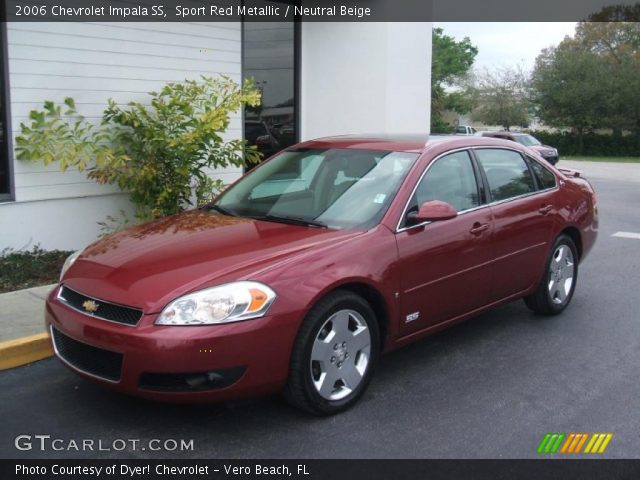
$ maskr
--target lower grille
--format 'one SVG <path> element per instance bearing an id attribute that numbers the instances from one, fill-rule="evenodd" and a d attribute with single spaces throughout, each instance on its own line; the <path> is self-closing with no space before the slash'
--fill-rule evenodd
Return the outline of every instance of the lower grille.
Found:
<path id="1" fill-rule="evenodd" d="M 239 380 L 246 370 L 246 366 L 241 366 L 232 368 L 222 369 L 205 372 L 179 373 L 143 373 L 140 378 L 139 385 L 141 389 L 154 391 L 177 392 L 200 391 L 214 390 L 227 387 Z"/>
<path id="2" fill-rule="evenodd" d="M 80 342 L 69 337 L 62 333 L 52 326 L 51 331 L 54 347 L 56 352 L 61 359 L 76 369 L 88 374 L 107 380 L 114 382 L 120 382 L 123 357 L 123 354 L 99 348 Z"/>

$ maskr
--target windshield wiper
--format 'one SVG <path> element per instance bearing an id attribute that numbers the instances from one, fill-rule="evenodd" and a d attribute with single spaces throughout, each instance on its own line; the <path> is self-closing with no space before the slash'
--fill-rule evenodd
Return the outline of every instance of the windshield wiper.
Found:
<path id="1" fill-rule="evenodd" d="M 250 217 L 258 220 L 262 220 L 271 221 L 290 224 L 294 225 L 309 226 L 321 228 L 328 228 L 328 226 L 322 222 L 295 217 L 280 216 L 276 215 L 268 214 L 264 214 L 266 215 L 252 216 Z"/>
<path id="2" fill-rule="evenodd" d="M 205 209 L 210 210 L 214 210 L 225 215 L 234 217 L 238 216 L 238 215 L 225 208 L 215 204 L 209 204 L 204 207 Z"/>

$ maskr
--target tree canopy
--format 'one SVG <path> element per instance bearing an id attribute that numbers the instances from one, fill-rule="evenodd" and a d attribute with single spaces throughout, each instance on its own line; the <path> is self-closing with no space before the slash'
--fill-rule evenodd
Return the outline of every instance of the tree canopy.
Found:
<path id="1" fill-rule="evenodd" d="M 473 87 L 475 108 L 472 113 L 472 119 L 490 125 L 500 125 L 507 131 L 513 126 L 527 127 L 529 123 L 529 103 L 527 93 L 527 75 L 520 67 L 497 69 L 492 71 L 486 70 L 476 76 Z"/>
<path id="2" fill-rule="evenodd" d="M 448 109 L 463 113 L 469 112 L 471 106 L 463 91 L 447 91 L 447 88 L 458 86 L 469 72 L 479 51 L 466 36 L 462 41 L 458 41 L 454 38 L 445 34 L 441 28 L 434 28 L 432 32 L 432 65 L 431 88 L 431 119 L 432 131 L 441 130 L 444 124 L 442 117 L 443 112 Z"/>
<path id="3" fill-rule="evenodd" d="M 558 46 L 544 50 L 537 59 L 531 82 L 534 103 L 538 117 L 548 125 L 558 127 L 572 127 L 581 138 L 586 129 L 611 128 L 619 136 L 623 130 L 633 131 L 640 144 L 640 44 L 640 23 L 634 22 L 616 21 L 636 12 L 622 7 L 611 7 L 597 14 L 598 22 L 579 22 L 574 38 L 567 37 Z"/>

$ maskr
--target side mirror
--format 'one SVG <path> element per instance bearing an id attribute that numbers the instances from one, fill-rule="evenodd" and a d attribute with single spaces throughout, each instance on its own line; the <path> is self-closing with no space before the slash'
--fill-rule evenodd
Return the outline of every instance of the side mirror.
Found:
<path id="1" fill-rule="evenodd" d="M 457 217 L 458 214 L 455 208 L 451 205 L 445 202 L 437 200 L 432 200 L 422 204 L 417 212 L 410 212 L 408 215 L 408 219 L 413 223 L 432 222 L 448 220 Z"/>

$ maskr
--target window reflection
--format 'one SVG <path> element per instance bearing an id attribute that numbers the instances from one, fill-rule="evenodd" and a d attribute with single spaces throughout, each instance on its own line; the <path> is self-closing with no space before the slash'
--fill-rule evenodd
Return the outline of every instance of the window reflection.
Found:
<path id="1" fill-rule="evenodd" d="M 5 47 L 4 42 L 6 38 L 3 34 L 5 32 L 0 32 L 0 199 L 7 197 L 10 192 L 9 185 L 9 158 L 7 145 L 6 141 L 8 133 L 7 124 L 7 118 L 5 92 L 5 57 L 4 59 Z"/>
<path id="2" fill-rule="evenodd" d="M 476 151 L 476 155 L 482 168 L 483 168 L 488 182 L 492 201 L 500 201 L 526 194 L 534 191 L 534 185 L 530 170 L 521 155 L 515 151 L 498 149 L 480 149 Z"/>
<path id="3" fill-rule="evenodd" d="M 297 142 L 295 110 L 295 26 L 293 22 L 245 22 L 243 37 L 243 77 L 254 79 L 262 94 L 262 102 L 259 106 L 246 108 L 244 125 L 245 137 L 251 145 L 255 145 L 265 158 Z"/>

